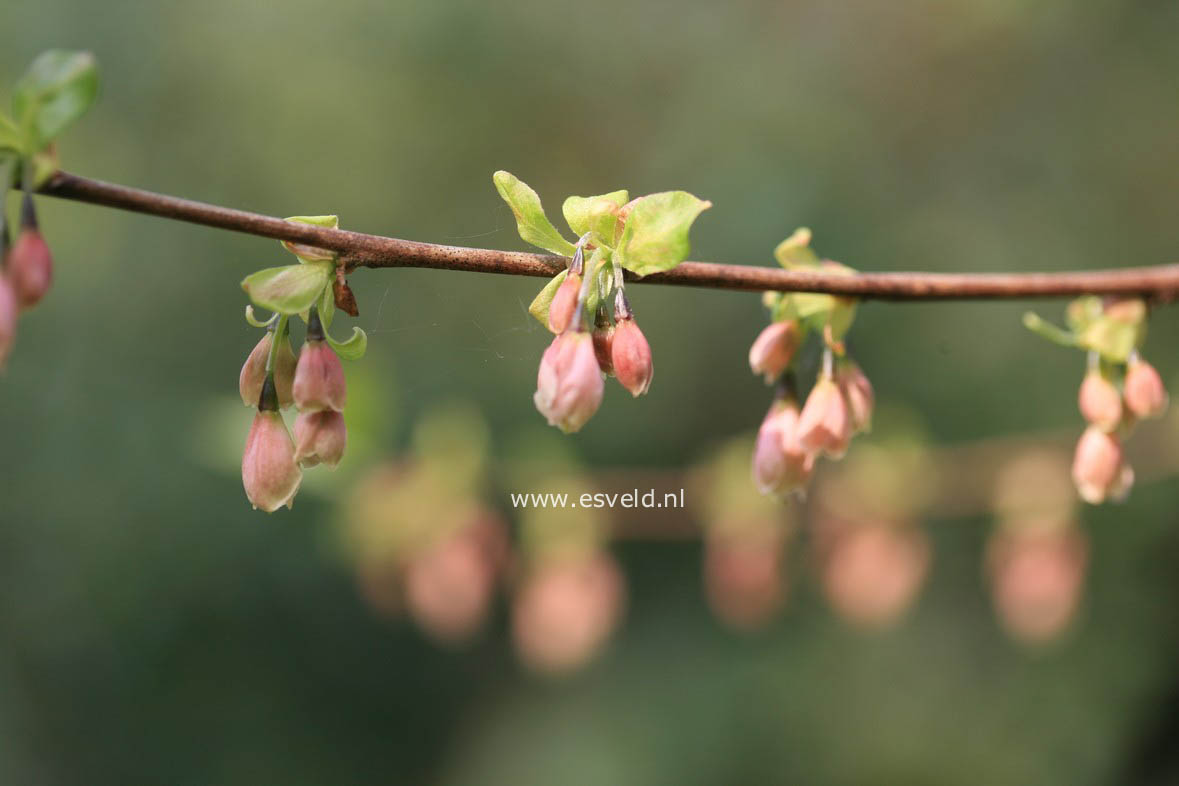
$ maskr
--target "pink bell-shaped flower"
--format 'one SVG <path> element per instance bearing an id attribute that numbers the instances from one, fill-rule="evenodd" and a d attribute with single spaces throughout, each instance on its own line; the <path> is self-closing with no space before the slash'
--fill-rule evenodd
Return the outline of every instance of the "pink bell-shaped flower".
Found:
<path id="1" fill-rule="evenodd" d="M 762 494 L 781 496 L 794 492 L 803 492 L 813 470 L 816 455 L 804 450 L 798 440 L 799 409 L 793 398 L 782 397 L 775 400 L 759 428 L 753 456 L 752 472 L 755 485 Z"/>
<path id="2" fill-rule="evenodd" d="M 272 379 L 267 379 L 260 397 L 260 404 L 247 438 L 242 461 L 243 486 L 252 505 L 269 513 L 285 505 L 290 508 L 303 477 L 295 459 L 295 446 L 277 408 L 277 400 Z"/>
<path id="3" fill-rule="evenodd" d="M 1087 372 L 1078 392 L 1078 408 L 1087 422 L 1107 432 L 1115 430 L 1121 422 L 1123 413 L 1122 396 L 1115 384 L 1097 369 L 1093 369 Z"/>
<path id="4" fill-rule="evenodd" d="M 22 207 L 21 230 L 7 257 L 7 272 L 22 309 L 31 308 L 43 298 L 52 284 L 53 266 L 51 254 L 38 228 L 32 197 L 26 192 Z"/>
<path id="5" fill-rule="evenodd" d="M 789 320 L 770 323 L 758 336 L 752 345 L 749 354 L 749 364 L 753 373 L 763 375 L 767 384 L 773 382 L 789 365 L 800 343 L 801 334 L 797 322 Z"/>
<path id="6" fill-rule="evenodd" d="M 1124 390 L 1125 404 L 1135 416 L 1145 419 L 1159 417 L 1166 411 L 1169 399 L 1167 391 L 1157 370 L 1150 364 L 1136 356 L 1129 364 L 1124 382 Z"/>
<path id="7" fill-rule="evenodd" d="M 321 463 L 331 468 L 335 468 L 343 457 L 347 440 L 346 426 L 342 413 L 332 410 L 299 413 L 296 419 L 294 431 L 296 447 L 295 460 L 306 468 L 315 466 Z"/>
<path id="8" fill-rule="evenodd" d="M 273 332 L 267 332 L 254 348 L 243 365 L 239 378 L 239 393 L 245 406 L 254 407 L 258 405 L 259 398 L 266 375 L 266 365 L 273 339 Z M 273 371 L 279 407 L 283 410 L 293 404 L 293 382 L 297 361 L 290 345 L 289 337 L 285 333 L 276 351 Z"/>
<path id="9" fill-rule="evenodd" d="M 1127 473 L 1123 461 L 1123 451 L 1116 433 L 1108 433 L 1097 426 L 1090 426 L 1082 435 L 1076 447 L 1072 469 L 1073 480 L 1082 499 L 1091 504 L 1100 504 L 1108 498 L 1124 497 L 1132 484 L 1133 472 Z"/>
<path id="10" fill-rule="evenodd" d="M 828 376 L 821 376 L 810 393 L 803 408 L 798 425 L 798 441 L 804 450 L 814 453 L 820 451 L 833 458 L 841 458 L 845 453 L 852 434 L 852 425 L 846 400 L 840 387 Z"/>
<path id="11" fill-rule="evenodd" d="M 604 384 L 590 335 L 582 331 L 570 330 L 556 337 L 544 353 L 538 372 L 537 385 L 534 402 L 541 414 L 553 425 L 568 433 L 577 432 L 599 408 L 603 394 Z"/>
<path id="12" fill-rule="evenodd" d="M 313 306 L 308 321 L 307 339 L 300 353 L 296 367 L 292 386 L 294 403 L 299 412 L 327 410 L 343 411 L 346 400 L 346 386 L 344 372 L 339 358 L 331 347 L 324 339 L 324 331 L 317 311 Z"/>

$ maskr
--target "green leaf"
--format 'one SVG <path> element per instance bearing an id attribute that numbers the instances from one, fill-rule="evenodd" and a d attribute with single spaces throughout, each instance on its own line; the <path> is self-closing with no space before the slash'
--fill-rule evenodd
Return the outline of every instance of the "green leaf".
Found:
<path id="1" fill-rule="evenodd" d="M 1076 335 L 1042 319 L 1038 314 L 1029 311 L 1024 314 L 1022 320 L 1025 327 L 1048 341 L 1064 346 L 1073 347 L 1078 346 L 1078 340 Z"/>
<path id="2" fill-rule="evenodd" d="M 2 113 L 0 113 L 0 152 L 9 151 L 18 153 L 21 152 L 21 135 L 19 129 L 12 120 Z"/>
<path id="3" fill-rule="evenodd" d="M 682 262 L 690 252 L 689 230 L 696 217 L 712 204 L 683 191 L 673 191 L 644 196 L 633 201 L 618 246 L 618 260 L 623 267 L 639 275 L 668 270 Z"/>
<path id="4" fill-rule="evenodd" d="M 288 241 L 279 241 L 285 248 L 305 262 L 322 261 L 330 261 L 336 258 L 337 252 L 312 246 Z M 339 224 L 338 215 L 326 215 L 324 216 L 295 216 L 286 218 L 287 221 L 334 229 L 338 228 Z"/>
<path id="5" fill-rule="evenodd" d="M 1128 323 L 1104 315 L 1092 323 L 1078 336 L 1080 346 L 1099 353 L 1103 358 L 1116 363 L 1125 363 L 1134 349 L 1138 347 L 1144 335 L 1143 325 L 1139 323 Z"/>
<path id="6" fill-rule="evenodd" d="M 528 243 L 556 254 L 569 257 L 574 253 L 574 246 L 562 237 L 546 216 L 538 196 L 534 190 L 510 173 L 501 170 L 494 173 L 493 181 L 499 193 L 512 210 L 516 220 L 520 237 Z"/>
<path id="7" fill-rule="evenodd" d="M 528 309 L 529 313 L 548 330 L 548 313 L 551 302 L 561 284 L 565 280 L 568 271 L 564 270 L 559 273 L 546 284 L 533 300 Z"/>
<path id="8" fill-rule="evenodd" d="M 256 306 L 284 314 L 293 315 L 305 311 L 319 299 L 334 270 L 334 264 L 325 262 L 310 262 L 261 270 L 245 278 L 241 285 Z"/>
<path id="9" fill-rule="evenodd" d="M 810 228 L 800 227 L 792 235 L 778 244 L 774 251 L 774 256 L 782 267 L 788 269 L 798 269 L 813 268 L 819 266 L 819 259 L 810 246 L 812 235 Z"/>
<path id="10" fill-rule="evenodd" d="M 588 232 L 592 233 L 596 244 L 614 246 L 618 210 L 629 201 L 628 190 L 620 190 L 603 195 L 587 197 L 571 196 L 566 199 L 561 208 L 567 223 L 576 235 L 581 236 Z"/>
<path id="11" fill-rule="evenodd" d="M 99 83 L 96 63 L 92 53 L 51 50 L 39 55 L 15 87 L 12 102 L 15 119 L 26 135 L 26 153 L 42 149 L 89 109 L 96 99 Z"/>
<path id="12" fill-rule="evenodd" d="M 827 317 L 827 324 L 830 324 L 832 338 L 836 341 L 841 341 L 849 331 L 855 319 L 858 302 L 854 299 L 835 296 L 832 308 Z"/>
<path id="13" fill-rule="evenodd" d="M 340 357 L 347 360 L 358 360 L 364 355 L 367 347 L 367 335 L 360 327 L 353 327 L 353 332 L 350 338 L 342 342 L 337 341 L 329 335 L 324 336 Z"/>
<path id="14" fill-rule="evenodd" d="M 1066 322 L 1074 332 L 1081 332 L 1102 316 L 1104 310 L 1101 298 L 1094 296 L 1085 296 L 1071 301 L 1066 310 Z"/>

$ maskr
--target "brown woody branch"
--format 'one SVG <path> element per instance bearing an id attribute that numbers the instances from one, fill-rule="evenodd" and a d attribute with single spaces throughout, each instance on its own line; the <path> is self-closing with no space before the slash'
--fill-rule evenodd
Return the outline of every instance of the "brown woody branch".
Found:
<path id="1" fill-rule="evenodd" d="M 641 277 L 627 276 L 635 282 L 753 291 L 795 291 L 820 292 L 866 299 L 925 300 L 1060 297 L 1088 294 L 1143 296 L 1155 302 L 1169 302 L 1179 296 L 1179 264 L 1092 271 L 992 274 L 903 272 L 844 275 L 790 271 L 772 267 L 693 262 L 684 262 L 672 270 Z M 359 267 L 414 267 L 544 277 L 551 277 L 564 268 L 564 258 L 541 254 L 439 245 L 289 222 L 282 219 L 184 199 L 59 172 L 38 190 L 42 194 L 339 251 L 349 270 Z"/>

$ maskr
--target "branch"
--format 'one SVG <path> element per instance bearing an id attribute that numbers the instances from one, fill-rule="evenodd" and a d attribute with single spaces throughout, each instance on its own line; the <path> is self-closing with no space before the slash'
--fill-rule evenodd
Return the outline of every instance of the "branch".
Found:
<path id="1" fill-rule="evenodd" d="M 672 270 L 639 278 L 626 274 L 635 282 L 753 291 L 789 291 L 820 292 L 863 299 L 924 300 L 1066 297 L 1088 294 L 1141 296 L 1156 302 L 1169 302 L 1179 297 L 1179 264 L 1092 271 L 986 274 L 901 272 L 842 275 L 791 271 L 775 268 L 685 261 Z M 339 252 L 349 272 L 356 268 L 414 267 L 544 277 L 551 277 L 565 268 L 565 259 L 551 255 L 438 245 L 290 222 L 282 219 L 188 200 L 59 172 L 38 189 L 41 194 L 277 239 L 302 243 Z"/>

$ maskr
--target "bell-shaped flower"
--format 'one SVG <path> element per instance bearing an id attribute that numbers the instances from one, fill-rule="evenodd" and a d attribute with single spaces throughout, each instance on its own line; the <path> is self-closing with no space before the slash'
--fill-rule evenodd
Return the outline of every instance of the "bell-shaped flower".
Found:
<path id="1" fill-rule="evenodd" d="M 870 431 L 875 400 L 873 386 L 858 365 L 852 361 L 848 361 L 837 371 L 837 383 L 844 395 L 853 432 L 857 433 Z"/>
<path id="2" fill-rule="evenodd" d="M 548 328 L 558 335 L 573 325 L 575 328 L 574 319 L 580 316 L 576 314 L 580 291 L 582 286 L 582 276 L 570 270 L 558 288 L 550 304 L 548 314 Z"/>
<path id="3" fill-rule="evenodd" d="M 269 513 L 284 505 L 291 507 L 303 477 L 295 459 L 295 447 L 279 412 L 272 382 L 268 382 L 260 398 L 260 406 L 247 437 L 242 462 L 242 479 L 247 496 L 253 506 Z"/>
<path id="4" fill-rule="evenodd" d="M 36 305 L 50 289 L 53 276 L 53 266 L 51 254 L 38 228 L 31 198 L 26 192 L 22 208 L 21 230 L 7 257 L 7 272 L 22 309 L 26 309 Z"/>
<path id="5" fill-rule="evenodd" d="M 1129 364 L 1124 382 L 1124 390 L 1125 404 L 1135 416 L 1145 419 L 1159 417 L 1166 411 L 1169 399 L 1167 391 L 1157 370 L 1146 361 L 1136 358 Z"/>
<path id="6" fill-rule="evenodd" d="M 599 305 L 595 317 L 595 323 L 592 338 L 595 355 L 597 359 L 602 372 L 608 376 L 614 376 L 612 353 L 612 347 L 615 328 L 608 315 L 604 305 Z"/>
<path id="7" fill-rule="evenodd" d="M 749 354 L 749 364 L 753 373 L 763 375 L 767 384 L 773 382 L 789 365 L 800 343 L 801 335 L 797 322 L 789 320 L 774 322 L 763 329 L 752 345 Z"/>
<path id="8" fill-rule="evenodd" d="M 798 440 L 799 410 L 794 399 L 782 398 L 774 402 L 759 428 L 753 456 L 752 471 L 754 482 L 760 493 L 768 495 L 783 496 L 792 492 L 803 492 L 814 468 L 815 454 L 803 449 Z"/>
<path id="9" fill-rule="evenodd" d="M 1122 421 L 1122 396 L 1115 384 L 1097 369 L 1087 372 L 1078 392 L 1078 408 L 1087 422 L 1107 432 L 1115 430 Z"/>
<path id="10" fill-rule="evenodd" d="M 833 458 L 841 458 L 845 453 L 852 434 L 852 425 L 847 402 L 840 387 L 829 376 L 821 376 L 805 401 L 798 425 L 798 442 L 804 450 L 814 453 L 820 451 Z"/>
<path id="11" fill-rule="evenodd" d="M 1073 480 L 1082 499 L 1091 504 L 1102 504 L 1106 499 L 1125 495 L 1133 481 L 1133 474 L 1125 472 L 1122 447 L 1116 434 L 1107 432 L 1097 426 L 1090 426 L 1083 434 L 1077 444 L 1072 469 Z"/>
<path id="12" fill-rule="evenodd" d="M 653 365 L 650 347 L 644 335 L 632 317 L 618 318 L 612 341 L 611 354 L 614 373 L 619 382 L 635 397 L 645 394 L 648 390 L 653 376 Z"/>
<path id="13" fill-rule="evenodd" d="M 332 347 L 322 340 L 312 339 L 306 341 L 300 353 L 295 370 L 292 388 L 294 403 L 300 412 L 327 410 L 343 411 L 346 400 L 346 384 L 341 362 Z"/>
<path id="14" fill-rule="evenodd" d="M 294 431 L 296 448 L 295 460 L 306 468 L 315 466 L 321 463 L 332 468 L 336 467 L 344 454 L 347 438 L 346 426 L 342 413 L 332 410 L 299 413 L 296 419 Z"/>
<path id="15" fill-rule="evenodd" d="M 534 404 L 550 423 L 567 433 L 578 431 L 600 406 L 604 387 L 603 378 L 595 355 L 591 338 L 588 333 L 573 330 L 558 335 L 545 351 L 539 367 Z"/>
<path id="16" fill-rule="evenodd" d="M 267 332 L 250 353 L 242 367 L 239 377 L 239 393 L 245 406 L 258 407 L 259 398 L 266 375 L 266 365 L 273 339 L 273 332 Z M 297 360 L 291 348 L 289 338 L 284 335 L 276 351 L 273 372 L 279 407 L 284 409 L 293 403 L 293 381 Z"/>

